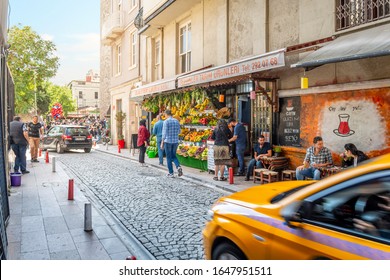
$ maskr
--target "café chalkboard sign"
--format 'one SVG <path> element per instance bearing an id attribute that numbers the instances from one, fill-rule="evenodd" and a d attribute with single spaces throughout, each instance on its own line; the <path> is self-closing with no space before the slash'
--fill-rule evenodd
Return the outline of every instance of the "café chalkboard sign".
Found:
<path id="1" fill-rule="evenodd" d="M 278 127 L 278 134 L 279 144 L 283 146 L 291 146 L 300 147 L 300 116 L 301 102 L 300 97 L 288 97 L 279 99 L 280 103 L 280 115 Z"/>

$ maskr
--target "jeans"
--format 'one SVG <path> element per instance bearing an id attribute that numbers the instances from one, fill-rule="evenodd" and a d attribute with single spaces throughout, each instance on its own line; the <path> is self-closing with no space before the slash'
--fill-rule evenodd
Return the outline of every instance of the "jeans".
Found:
<path id="1" fill-rule="evenodd" d="M 244 155 L 245 151 L 245 147 L 241 147 L 237 146 L 236 148 L 236 152 L 238 160 L 239 165 L 239 169 L 238 173 L 243 174 L 244 174 L 245 170 Z"/>
<path id="2" fill-rule="evenodd" d="M 144 143 L 143 145 L 139 146 L 139 163 L 145 163 L 145 159 L 146 147 Z"/>
<path id="3" fill-rule="evenodd" d="M 249 163 L 247 170 L 247 172 L 246 177 L 248 178 L 253 174 L 253 170 L 256 165 L 256 168 L 262 168 L 263 166 L 261 160 L 257 161 L 254 159 L 252 159 Z"/>
<path id="4" fill-rule="evenodd" d="M 157 141 L 158 154 L 159 160 L 159 164 L 163 164 L 163 159 L 164 151 L 165 150 L 161 149 L 161 145 L 162 139 L 158 140 Z"/>
<path id="5" fill-rule="evenodd" d="M 15 155 L 15 159 L 14 170 L 16 172 L 18 172 L 20 167 L 20 171 L 26 171 L 26 155 L 27 145 L 24 145 L 12 144 L 11 147 Z"/>
<path id="6" fill-rule="evenodd" d="M 172 174 L 174 174 L 172 162 L 175 164 L 176 168 L 180 167 L 180 164 L 176 156 L 176 152 L 178 145 L 178 143 L 164 143 L 165 150 L 167 163 L 169 173 Z"/>
<path id="7" fill-rule="evenodd" d="M 303 180 L 304 178 L 305 177 L 312 178 L 315 180 L 320 180 L 321 173 L 320 170 L 317 169 L 313 167 L 311 167 L 301 170 L 296 169 L 296 176 L 297 180 Z"/>

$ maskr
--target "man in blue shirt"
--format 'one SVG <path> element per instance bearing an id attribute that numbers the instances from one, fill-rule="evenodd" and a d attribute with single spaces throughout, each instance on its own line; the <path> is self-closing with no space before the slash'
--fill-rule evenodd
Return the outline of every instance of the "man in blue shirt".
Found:
<path id="1" fill-rule="evenodd" d="M 254 151 L 254 158 L 250 161 L 246 175 L 245 181 L 249 181 L 250 179 L 251 174 L 253 174 L 253 170 L 256 165 L 256 168 L 261 168 L 263 167 L 262 163 L 260 159 L 265 156 L 270 157 L 272 156 L 272 150 L 271 146 L 269 142 L 265 142 L 265 137 L 262 135 L 260 135 L 258 140 L 258 144 L 255 146 Z"/>
<path id="2" fill-rule="evenodd" d="M 242 123 L 238 123 L 234 118 L 230 118 L 228 121 L 228 125 L 230 125 L 234 127 L 234 136 L 228 140 L 230 141 L 228 142 L 234 142 L 235 140 L 236 146 L 236 152 L 238 160 L 239 166 L 238 176 L 244 176 L 245 174 L 244 152 L 245 152 L 247 141 L 246 131 L 244 126 Z"/>
<path id="3" fill-rule="evenodd" d="M 159 160 L 159 165 L 163 165 L 163 149 L 161 148 L 162 134 L 163 126 L 163 122 L 161 118 L 163 114 L 159 114 L 157 117 L 158 121 L 154 125 L 152 133 L 155 135 L 156 135 L 157 140 L 157 144 Z"/>
<path id="4" fill-rule="evenodd" d="M 178 175 L 179 177 L 183 175 L 182 169 L 176 155 L 179 139 L 179 134 L 181 129 L 180 124 L 178 120 L 172 117 L 172 114 L 170 110 L 166 110 L 164 114 L 168 117 L 163 123 L 161 147 L 162 150 L 165 145 L 165 151 L 167 159 L 167 163 L 169 174 L 168 172 L 167 177 L 172 178 L 174 177 L 174 174 L 172 162 L 174 163 L 177 169 Z"/>

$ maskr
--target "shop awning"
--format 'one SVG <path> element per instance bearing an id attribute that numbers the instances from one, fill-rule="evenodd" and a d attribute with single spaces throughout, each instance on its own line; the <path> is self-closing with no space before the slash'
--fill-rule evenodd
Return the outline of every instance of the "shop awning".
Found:
<path id="1" fill-rule="evenodd" d="M 163 80 L 159 80 L 155 82 L 147 84 L 131 90 L 130 94 L 130 98 L 133 99 L 137 100 L 142 100 L 144 96 L 162 92 L 176 89 L 176 77 L 172 78 Z"/>
<path id="2" fill-rule="evenodd" d="M 234 62 L 229 63 L 224 65 L 211 68 L 199 71 L 182 76 L 178 78 L 178 88 L 213 82 L 214 81 L 225 79 L 268 70 L 276 68 L 285 66 L 285 49 L 281 49 L 276 51 L 275 51 L 252 57 L 247 58 Z"/>
<path id="3" fill-rule="evenodd" d="M 312 68 L 326 64 L 361 59 L 381 56 L 390 55 L 390 24 L 387 24 L 346 35 L 341 36 L 325 46 L 307 56 L 296 64 L 291 65 L 291 67 L 297 67 Z"/>

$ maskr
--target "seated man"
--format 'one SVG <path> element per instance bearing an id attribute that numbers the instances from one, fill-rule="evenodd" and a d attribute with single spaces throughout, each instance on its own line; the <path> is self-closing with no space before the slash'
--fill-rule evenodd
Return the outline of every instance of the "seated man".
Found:
<path id="1" fill-rule="evenodd" d="M 260 135 L 258 140 L 258 144 L 255 146 L 254 151 L 254 157 L 250 162 L 247 171 L 245 181 L 249 181 L 250 179 L 251 174 L 253 174 L 254 165 L 257 168 L 261 168 L 263 167 L 262 163 L 260 159 L 263 156 L 272 156 L 272 149 L 270 143 L 266 142 L 265 141 L 265 137 L 262 135 Z"/>
<path id="2" fill-rule="evenodd" d="M 321 136 L 316 136 L 313 141 L 314 145 L 308 148 L 306 154 L 303 164 L 296 169 L 296 176 L 297 180 L 302 180 L 306 177 L 312 178 L 315 180 L 320 180 L 321 173 L 318 167 L 325 167 L 333 164 L 332 156 L 330 150 L 323 145 L 323 140 Z"/>

